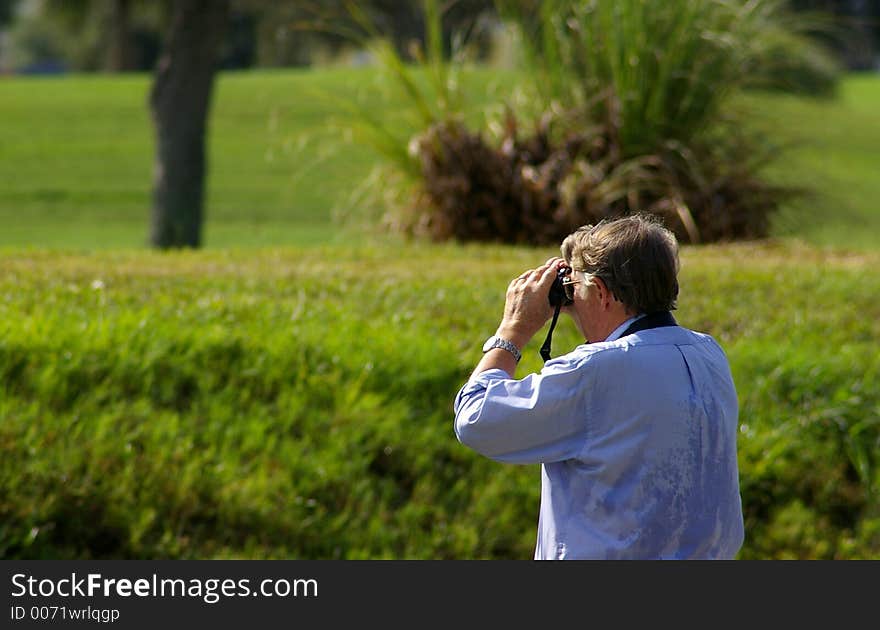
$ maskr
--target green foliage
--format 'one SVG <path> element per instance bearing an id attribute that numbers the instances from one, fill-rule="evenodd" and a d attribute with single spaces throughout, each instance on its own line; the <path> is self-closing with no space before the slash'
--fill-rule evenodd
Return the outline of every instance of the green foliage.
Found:
<path id="1" fill-rule="evenodd" d="M 479 345 L 499 315 L 507 280 L 553 251 L 480 247 L 391 247 L 250 252 L 64 254 L 38 251 L 8 253 L 0 259 L 0 552 L 4 558 L 527 558 L 533 551 L 539 490 L 537 467 L 504 466 L 479 457 L 458 443 L 452 430 L 451 400 L 479 357 Z M 684 249 L 680 321 L 716 335 L 731 357 L 741 403 L 741 475 L 748 534 L 742 557 L 880 557 L 877 450 L 880 433 L 876 340 L 880 335 L 877 295 L 876 256 L 834 255 L 790 245 Z M 554 345 L 558 350 L 579 343 L 573 327 L 562 322 Z M 525 349 L 522 371 L 539 369 L 538 339 Z"/>
<path id="2" fill-rule="evenodd" d="M 88 0 L 67 0 L 63 2 L 31 3 L 31 7 L 11 21 L 9 32 L 10 70 L 26 70 L 30 65 L 50 62 L 78 72 L 109 70 L 107 54 L 111 48 L 115 24 L 112 17 L 114 3 Z M 129 2 L 127 8 L 126 31 L 125 35 L 131 56 L 124 70 L 136 68 L 152 70 L 152 58 L 158 43 L 162 9 L 159 2 Z M 0 23 L 4 11 L 0 7 Z"/>
<path id="3" fill-rule="evenodd" d="M 765 34 L 757 40 L 753 54 L 755 58 L 754 66 L 761 70 L 751 76 L 748 84 L 750 88 L 759 88 L 799 94 L 811 97 L 831 97 L 837 94 L 841 72 L 840 63 L 824 49 L 814 42 L 788 30 L 781 28 Z"/>
<path id="4" fill-rule="evenodd" d="M 446 58 L 439 38 L 441 14 L 435 2 L 425 2 L 427 52 L 416 59 L 430 90 L 419 85 L 401 57 L 361 11 L 351 9 L 373 41 L 380 43 L 375 56 L 386 73 L 385 83 L 398 89 L 415 125 L 403 126 L 363 108 L 355 115 L 372 131 L 372 142 L 393 174 L 367 179 L 390 208 L 385 225 L 400 233 L 433 239 L 541 245 L 554 244 L 578 226 L 637 211 L 661 215 L 682 241 L 695 243 L 764 237 L 769 233 L 771 217 L 781 205 L 802 190 L 770 183 L 762 174 L 769 163 L 779 158 L 780 145 L 770 136 L 756 132 L 748 115 L 733 108 L 730 103 L 743 87 L 775 86 L 795 75 L 826 94 L 832 92 L 837 78 L 836 67 L 809 40 L 786 29 L 798 23 L 786 15 L 779 1 L 677 0 L 657 5 L 641 1 L 517 0 L 498 3 L 501 15 L 517 26 L 524 60 L 518 72 L 526 86 L 525 106 L 513 107 L 513 94 L 503 95 L 504 113 L 475 129 L 465 121 L 459 91 L 450 91 L 450 69 L 461 68 L 461 61 Z"/>
<path id="5" fill-rule="evenodd" d="M 345 2 L 350 18 L 358 27 L 346 35 L 372 56 L 378 67 L 377 82 L 383 94 L 383 101 L 397 110 L 390 114 L 371 99 L 351 100 L 330 94 L 330 102 L 350 114 L 338 122 L 345 134 L 380 157 L 381 161 L 353 192 L 351 200 L 361 218 L 372 212 L 372 227 L 367 220 L 360 225 L 366 229 L 391 229 L 396 232 L 412 232 L 411 218 L 419 223 L 422 211 L 430 211 L 430 202 L 425 205 L 422 193 L 426 177 L 418 136 L 427 129 L 446 124 L 463 125 L 466 118 L 473 115 L 465 98 L 465 84 L 473 51 L 463 36 L 453 36 L 449 51 L 444 40 L 444 10 L 436 0 L 423 0 L 419 3 L 424 21 L 423 45 L 413 41 L 408 55 L 401 50 L 392 33 L 383 32 L 368 12 L 355 2 Z M 485 86 L 470 80 L 473 99 L 478 102 L 487 97 Z M 344 217 L 350 222 L 355 216 L 347 212 Z"/>
<path id="6" fill-rule="evenodd" d="M 575 215 L 577 225 L 640 210 L 664 216 L 682 241 L 700 242 L 761 237 L 768 234 L 771 217 L 781 204 L 798 191 L 773 185 L 763 175 L 768 163 L 780 158 L 780 146 L 771 136 L 755 133 L 749 113 L 731 108 L 731 100 L 740 90 L 756 85 L 791 85 L 792 77 L 802 77 L 829 94 L 837 80 L 836 67 L 809 40 L 790 31 L 797 23 L 776 0 L 745 2 L 737 0 L 676 0 L 659 4 L 633 0 L 611 2 L 571 0 L 499 1 L 502 13 L 516 24 L 527 70 L 530 110 L 558 120 L 562 128 L 554 142 L 568 145 L 583 129 L 596 129 L 586 151 L 570 151 L 571 174 L 553 187 L 561 189 L 572 178 L 579 197 L 573 207 L 561 206 L 558 216 Z M 588 192 L 597 187 L 594 171 L 600 171 L 602 185 L 621 192 L 617 197 L 592 199 Z"/>
<path id="7" fill-rule="evenodd" d="M 62 30 L 54 23 L 33 18 L 24 18 L 18 20 L 8 32 L 8 62 L 11 68 L 25 68 L 40 64 L 59 61 L 64 53 L 64 39 Z"/>
<path id="8" fill-rule="evenodd" d="M 440 21 L 440 11 L 435 0 L 424 0 L 426 19 L 424 50 L 417 48 L 415 54 L 425 72 L 420 75 L 412 71 L 395 45 L 376 28 L 371 19 L 356 2 L 347 2 L 348 11 L 364 34 L 355 38 L 376 60 L 384 75 L 381 79 L 387 86 L 399 89 L 390 99 L 400 99 L 411 118 L 408 122 L 417 130 L 457 115 L 461 109 L 460 87 L 445 58 Z M 400 124 L 400 120 L 391 119 L 355 102 L 350 104 L 355 128 L 364 128 L 370 144 L 405 175 L 417 177 L 419 171 L 417 159 L 408 149 L 412 126 Z"/>
<path id="9" fill-rule="evenodd" d="M 499 1 L 504 13 L 519 25 L 519 38 L 527 64 L 535 79 L 534 92 L 543 111 L 554 102 L 588 109 L 588 120 L 619 129 L 621 149 L 625 158 L 654 153 L 670 140 L 688 146 L 702 134 L 723 122 L 726 102 L 738 89 L 753 86 L 791 88 L 799 86 L 798 78 L 784 76 L 787 68 L 804 68 L 816 63 L 816 75 L 802 91 L 821 85 L 821 93 L 832 91 L 837 77 L 833 63 L 816 43 L 799 33 L 815 22 L 785 12 L 785 3 L 778 0 L 743 2 L 739 0 L 672 0 L 661 5 L 635 0 L 610 2 L 570 0 Z"/>
<path id="10" fill-rule="evenodd" d="M 358 218 L 365 207 L 348 199 L 352 187 L 370 173 L 377 160 L 372 148 L 344 137 L 348 114 L 315 92 L 334 93 L 337 101 L 348 98 L 394 122 L 398 130 L 408 125 L 405 109 L 393 92 L 384 93 L 373 68 L 219 74 L 211 116 L 205 236 L 206 247 L 296 245 L 335 242 L 343 237 L 335 207 Z M 0 178 L 0 246 L 43 246 L 85 249 L 143 246 L 146 241 L 153 150 L 146 101 L 150 78 L 144 75 L 118 76 L 68 76 L 61 78 L 6 77 L 0 84 L 0 160 L 9 166 L 10 177 Z M 822 192 L 820 198 L 784 206 L 773 227 L 775 234 L 796 234 L 823 245 L 876 247 L 880 230 L 880 214 L 873 200 L 880 197 L 878 104 L 880 100 L 880 79 L 866 75 L 848 77 L 841 86 L 839 101 L 809 101 L 781 95 L 751 94 L 747 104 L 763 132 L 794 144 L 784 160 L 768 166 L 768 179 L 793 186 L 813 181 Z M 470 126 L 483 123 L 482 109 L 517 78 L 513 72 L 476 67 L 460 73 L 462 91 L 470 97 L 464 112 Z"/>

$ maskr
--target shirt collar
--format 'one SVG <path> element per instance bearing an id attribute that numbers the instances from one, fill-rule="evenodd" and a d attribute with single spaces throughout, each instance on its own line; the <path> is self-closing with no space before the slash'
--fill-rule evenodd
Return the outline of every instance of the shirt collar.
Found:
<path id="1" fill-rule="evenodd" d="M 617 340 L 630 325 L 634 322 L 640 319 L 646 315 L 644 314 L 640 314 L 626 320 L 611 333 L 604 341 L 608 342 Z"/>

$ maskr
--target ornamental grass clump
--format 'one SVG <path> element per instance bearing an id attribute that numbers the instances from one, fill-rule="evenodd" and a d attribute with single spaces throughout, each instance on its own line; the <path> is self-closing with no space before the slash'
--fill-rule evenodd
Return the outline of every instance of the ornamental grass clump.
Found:
<path id="1" fill-rule="evenodd" d="M 626 194 L 636 189 L 635 182 L 649 171 L 650 160 L 636 159 L 615 166 L 604 156 L 606 141 L 596 128 L 570 131 L 562 140 L 553 136 L 558 122 L 553 112 L 543 116 L 535 127 L 524 134 L 519 129 L 515 115 L 508 110 L 500 142 L 492 143 L 481 133 L 472 131 L 458 121 L 438 122 L 416 137 L 411 145 L 411 153 L 418 157 L 422 176 L 422 189 L 401 227 L 415 234 L 438 240 L 497 242 L 540 245 L 556 243 L 584 222 L 585 217 L 597 219 L 616 209 L 622 212 L 626 206 Z"/>
<path id="2" fill-rule="evenodd" d="M 422 88 L 391 47 L 380 48 L 378 57 L 421 124 L 402 143 L 401 128 L 366 115 L 378 145 L 407 183 L 406 195 L 396 195 L 383 224 L 398 232 L 428 239 L 553 245 L 577 226 L 634 212 L 658 214 L 683 242 L 697 243 L 766 237 L 772 215 L 785 200 L 804 191 L 771 183 L 763 175 L 765 167 L 781 155 L 779 146 L 749 125 L 749 116 L 736 96 L 751 86 L 772 86 L 783 64 L 767 65 L 768 41 L 777 42 L 782 23 L 789 29 L 792 21 L 779 0 L 670 0 L 661 4 L 639 0 L 498 0 L 499 14 L 513 31 L 521 54 L 517 75 L 523 84 L 506 98 L 501 116 L 480 129 L 465 121 L 459 84 L 453 80 L 461 62 L 446 59 L 437 37 L 442 16 L 435 3 L 426 1 L 427 49 L 419 69 L 431 89 Z M 791 32 L 800 45 L 788 48 L 807 58 L 810 42 Z M 376 177 L 373 181 L 387 190 L 390 179 Z"/>
<path id="3" fill-rule="evenodd" d="M 502 0 L 498 7 L 518 35 L 531 108 L 522 110 L 525 115 L 543 122 L 550 116 L 558 128 L 554 138 L 556 149 L 567 148 L 567 170 L 559 176 L 556 215 L 570 225 L 560 225 L 555 237 L 570 227 L 640 210 L 660 215 L 685 243 L 757 238 L 767 235 L 770 217 L 783 201 L 801 191 L 774 185 L 762 176 L 764 167 L 781 155 L 779 147 L 750 127 L 748 114 L 732 105 L 740 91 L 753 85 L 770 86 L 778 77 L 779 64 L 767 66 L 768 41 L 777 41 L 781 27 L 792 29 L 795 22 L 778 0 L 671 0 L 660 4 L 646 1 Z M 816 48 L 793 32 L 789 39 L 801 42 L 796 54 L 805 56 Z M 593 142 L 580 141 L 589 132 Z"/>

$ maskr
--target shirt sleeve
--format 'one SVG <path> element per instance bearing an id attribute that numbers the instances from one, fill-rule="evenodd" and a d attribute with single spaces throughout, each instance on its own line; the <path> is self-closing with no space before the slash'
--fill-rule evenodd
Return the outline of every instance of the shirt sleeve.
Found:
<path id="1" fill-rule="evenodd" d="M 546 463 L 574 458 L 582 449 L 587 436 L 587 416 L 589 388 L 587 381 L 589 370 L 579 369 L 580 364 L 562 357 L 546 363 L 541 372 L 516 381 L 501 369 L 488 370 L 472 377 L 459 391 L 454 402 L 455 433 L 461 443 L 488 457 L 501 462 L 521 464 Z"/>

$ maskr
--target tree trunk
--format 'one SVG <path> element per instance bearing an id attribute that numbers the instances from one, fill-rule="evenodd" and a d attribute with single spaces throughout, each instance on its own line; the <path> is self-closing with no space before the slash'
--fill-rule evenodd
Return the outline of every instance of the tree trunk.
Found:
<path id="1" fill-rule="evenodd" d="M 206 129 L 213 82 L 220 49 L 229 13 L 229 0 L 175 0 L 164 50 L 159 60 L 150 96 L 150 106 L 156 133 L 156 153 L 150 242 L 157 248 L 200 246 L 206 167 Z"/>
<path id="2" fill-rule="evenodd" d="M 857 39 L 855 49 L 850 56 L 849 68 L 856 70 L 873 70 L 876 64 L 874 46 L 875 42 L 872 33 L 872 18 L 868 0 L 848 0 L 848 11 L 853 21 Z"/>
<path id="3" fill-rule="evenodd" d="M 105 62 L 105 70 L 109 72 L 120 72 L 133 70 L 133 60 L 130 21 L 130 0 L 110 0 L 106 19 L 109 32 L 109 40 Z"/>

